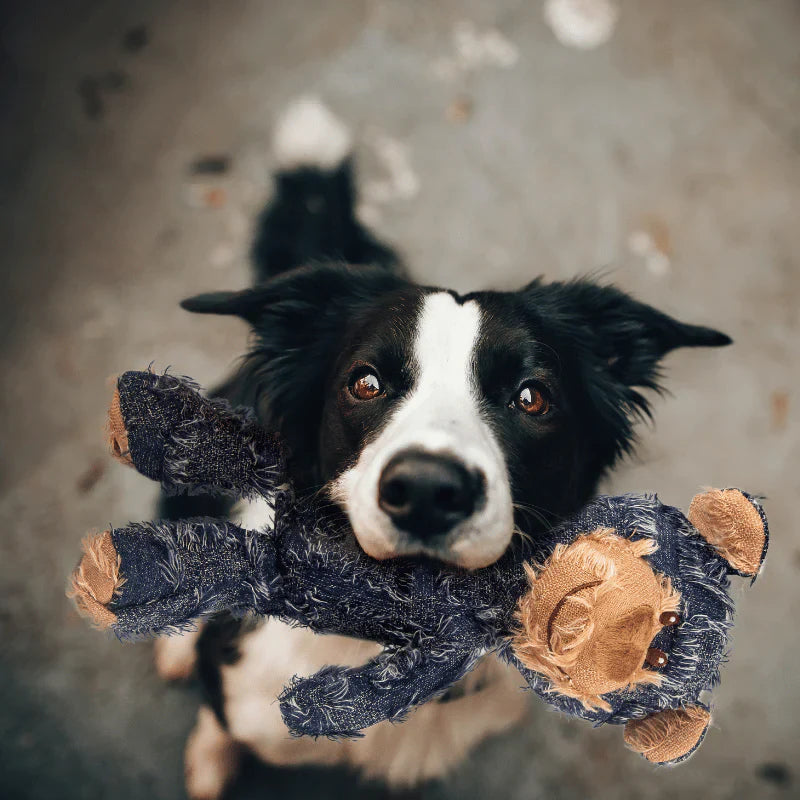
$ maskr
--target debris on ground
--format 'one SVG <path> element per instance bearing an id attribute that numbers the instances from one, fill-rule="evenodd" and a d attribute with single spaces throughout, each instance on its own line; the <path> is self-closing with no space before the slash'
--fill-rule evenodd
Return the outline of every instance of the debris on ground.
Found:
<path id="1" fill-rule="evenodd" d="M 773 431 L 781 431 L 786 428 L 788 420 L 790 401 L 789 394 L 785 391 L 777 390 L 772 392 L 770 397 L 771 405 L 771 426 Z"/>
<path id="2" fill-rule="evenodd" d="M 195 159 L 190 166 L 190 173 L 194 175 L 219 175 L 227 173 L 231 169 L 232 160 L 229 155 L 220 154 L 202 156 Z"/>
<path id="3" fill-rule="evenodd" d="M 122 45 L 125 50 L 132 53 L 141 51 L 149 42 L 149 33 L 146 25 L 138 25 L 127 30 L 123 37 Z"/>
<path id="4" fill-rule="evenodd" d="M 375 155 L 384 173 L 384 177 L 366 181 L 361 191 L 362 199 L 357 210 L 358 217 L 366 224 L 376 224 L 380 219 L 380 206 L 398 200 L 407 200 L 416 196 L 420 188 L 420 179 L 411 164 L 409 149 L 404 143 L 377 128 L 373 127 L 365 131 L 364 142 Z"/>
<path id="5" fill-rule="evenodd" d="M 89 467 L 80 474 L 76 482 L 76 488 L 79 494 L 86 494 L 92 490 L 103 476 L 106 471 L 108 460 L 106 457 L 93 460 Z"/>
<path id="6" fill-rule="evenodd" d="M 474 108 L 473 99 L 465 95 L 461 95 L 452 101 L 446 110 L 446 118 L 450 123 L 461 124 L 466 123 L 472 116 Z"/>
<path id="7" fill-rule="evenodd" d="M 227 204 L 228 194 L 226 188 L 222 186 L 210 184 L 203 182 L 192 182 L 187 185 L 185 193 L 185 198 L 188 205 L 193 208 L 217 210 L 222 208 Z"/>
<path id="8" fill-rule="evenodd" d="M 479 29 L 472 21 L 462 20 L 454 26 L 451 38 L 453 52 L 434 61 L 432 66 L 434 74 L 442 80 L 453 80 L 466 73 L 474 72 L 487 67 L 497 67 L 507 69 L 513 67 L 519 59 L 519 51 L 516 45 L 512 42 L 497 28 Z"/>
<path id="9" fill-rule="evenodd" d="M 671 261 L 673 253 L 670 232 L 665 222 L 657 217 L 649 217 L 644 222 L 641 228 L 634 231 L 629 235 L 627 243 L 629 251 L 635 256 L 643 260 L 646 268 L 651 274 L 660 277 L 665 275 L 671 270 Z"/>

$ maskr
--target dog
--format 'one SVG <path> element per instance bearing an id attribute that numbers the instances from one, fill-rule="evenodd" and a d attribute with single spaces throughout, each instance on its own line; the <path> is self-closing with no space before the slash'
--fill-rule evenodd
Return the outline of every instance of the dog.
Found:
<path id="1" fill-rule="evenodd" d="M 537 277 L 518 291 L 459 293 L 410 281 L 396 252 L 371 234 L 357 219 L 351 139 L 344 125 L 316 100 L 305 99 L 290 107 L 275 130 L 276 193 L 260 219 L 253 249 L 254 288 L 196 296 L 182 303 L 191 312 L 240 316 L 252 326 L 254 342 L 235 374 L 213 393 L 254 409 L 265 426 L 280 431 L 291 452 L 290 470 L 296 490 L 330 504 L 366 553 L 378 560 L 420 554 L 471 570 L 496 562 L 517 535 L 536 536 L 591 499 L 602 476 L 635 445 L 635 421 L 651 414 L 645 390 L 660 390 L 659 361 L 674 348 L 727 345 L 732 340 L 714 329 L 679 322 L 617 289 L 586 278 L 554 283 Z M 245 749 L 271 764 L 345 764 L 397 788 L 446 774 L 480 741 L 517 723 L 523 714 L 518 676 L 490 657 L 444 697 L 417 710 L 403 725 L 377 724 L 359 741 L 291 739 L 282 723 L 275 697 L 294 674 L 310 674 L 328 663 L 359 665 L 377 653 L 375 644 L 313 633 L 273 620 L 256 622 L 221 616 L 208 621 L 199 633 L 159 641 L 156 664 L 164 677 L 185 677 L 196 668 L 207 696 L 186 750 L 187 789 L 192 798 L 218 798 L 236 773 L 239 756 Z M 269 507 L 258 502 L 227 509 L 212 497 L 163 498 L 163 517 L 228 513 L 246 528 L 259 528 L 268 519 Z"/>

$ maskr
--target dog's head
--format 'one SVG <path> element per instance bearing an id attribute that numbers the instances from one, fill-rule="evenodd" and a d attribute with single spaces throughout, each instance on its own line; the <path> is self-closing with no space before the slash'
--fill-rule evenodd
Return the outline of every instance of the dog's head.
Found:
<path id="1" fill-rule="evenodd" d="M 246 383 L 264 424 L 281 430 L 292 452 L 293 478 L 302 490 L 322 489 L 345 510 L 362 549 L 378 559 L 420 552 L 473 569 L 492 563 L 507 549 L 518 520 L 532 534 L 579 507 L 590 496 L 603 472 L 633 445 L 633 422 L 649 410 L 640 388 L 658 389 L 658 362 L 671 349 L 688 346 L 720 346 L 731 340 L 716 331 L 679 322 L 613 288 L 585 280 L 554 284 L 537 280 L 517 292 L 483 292 L 466 295 L 419 286 L 377 268 L 315 266 L 293 271 L 249 291 L 201 295 L 183 303 L 191 311 L 238 315 L 252 324 L 256 338 L 238 379 Z"/>

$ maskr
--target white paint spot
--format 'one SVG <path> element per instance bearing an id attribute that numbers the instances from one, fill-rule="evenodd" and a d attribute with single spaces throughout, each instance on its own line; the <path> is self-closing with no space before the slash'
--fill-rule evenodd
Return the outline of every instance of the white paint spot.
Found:
<path id="1" fill-rule="evenodd" d="M 611 38 L 619 16 L 619 7 L 610 0 L 546 0 L 544 7 L 544 18 L 560 43 L 567 46 L 586 50 L 595 48 L 605 43 Z"/>
<path id="2" fill-rule="evenodd" d="M 489 66 L 496 66 L 502 68 L 510 68 L 518 61 L 519 53 L 515 45 L 496 28 L 490 28 L 483 31 L 478 30 L 474 23 L 468 20 L 463 20 L 456 24 L 453 31 L 453 42 L 459 64 L 462 70 L 474 70 Z"/>

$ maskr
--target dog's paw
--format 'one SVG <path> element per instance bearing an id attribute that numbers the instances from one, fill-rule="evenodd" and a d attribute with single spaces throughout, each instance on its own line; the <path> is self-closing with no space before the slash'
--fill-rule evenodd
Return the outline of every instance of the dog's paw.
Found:
<path id="1" fill-rule="evenodd" d="M 154 660 L 157 673 L 164 681 L 185 681 L 192 677 L 195 669 L 197 659 L 196 646 L 200 633 L 199 629 L 156 639 L 154 643 Z"/>
<path id="2" fill-rule="evenodd" d="M 187 795 L 192 800 L 218 800 L 238 772 L 241 752 L 240 747 L 221 725 L 212 710 L 205 706 L 201 706 L 198 712 L 197 722 L 187 742 L 185 754 L 185 779 Z"/>

